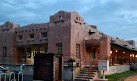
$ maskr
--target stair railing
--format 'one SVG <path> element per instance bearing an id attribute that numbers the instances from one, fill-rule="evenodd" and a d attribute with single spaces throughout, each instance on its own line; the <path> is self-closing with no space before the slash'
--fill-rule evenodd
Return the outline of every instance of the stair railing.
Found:
<path id="1" fill-rule="evenodd" d="M 81 58 L 79 62 L 78 62 L 80 65 L 81 67 L 81 62 L 86 59 L 86 57 L 85 55 L 82 59 Z"/>
<path id="2" fill-rule="evenodd" d="M 88 74 L 88 81 L 92 75 L 93 72 L 94 74 L 94 70 L 96 70 L 97 65 L 98 67 L 98 60 L 100 60 L 100 56 L 98 54 L 95 59 L 90 62 L 90 65 L 88 69 L 89 71 L 93 65 L 95 66 L 92 71 Z M 104 58 L 107 60 L 109 60 L 111 58 L 108 56 Z"/>

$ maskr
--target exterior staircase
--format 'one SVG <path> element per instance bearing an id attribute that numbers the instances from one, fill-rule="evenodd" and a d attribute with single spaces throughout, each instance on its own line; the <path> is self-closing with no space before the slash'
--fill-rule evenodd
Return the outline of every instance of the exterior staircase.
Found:
<path id="1" fill-rule="evenodd" d="M 97 67 L 94 65 L 90 65 L 92 66 L 86 66 L 81 70 L 79 74 L 76 78 L 75 81 L 94 81 L 92 80 L 97 79 L 98 75 L 97 74 Z"/>

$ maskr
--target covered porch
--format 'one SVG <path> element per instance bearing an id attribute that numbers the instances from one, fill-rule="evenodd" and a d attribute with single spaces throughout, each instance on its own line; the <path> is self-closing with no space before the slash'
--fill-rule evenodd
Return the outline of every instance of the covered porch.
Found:
<path id="1" fill-rule="evenodd" d="M 46 44 L 35 44 L 31 45 L 24 45 L 16 46 L 16 56 L 15 56 L 17 60 L 17 63 L 21 63 L 30 64 L 34 64 L 34 58 L 35 54 L 46 54 L 48 49 L 48 45 Z"/>
<path id="2" fill-rule="evenodd" d="M 94 56 L 94 58 L 92 57 L 87 57 L 94 60 L 94 63 L 98 64 L 98 60 L 109 60 L 109 64 L 110 66 L 115 65 L 125 65 L 136 64 L 137 62 L 137 50 L 134 48 L 129 48 L 128 46 L 119 44 L 110 40 L 108 37 L 102 37 L 99 39 L 93 39 L 87 40 L 85 41 L 86 47 L 86 51 L 91 51 L 90 55 L 93 56 Z M 95 52 L 93 51 L 96 50 Z M 94 48 L 96 49 L 93 49 Z"/>
<path id="3" fill-rule="evenodd" d="M 111 42 L 111 51 L 110 52 L 111 56 L 111 60 L 110 58 L 111 65 L 120 65 L 129 64 L 133 64 L 137 63 L 137 50 L 133 49 L 135 48 L 130 48 L 125 45 L 123 45 L 113 42 Z"/>

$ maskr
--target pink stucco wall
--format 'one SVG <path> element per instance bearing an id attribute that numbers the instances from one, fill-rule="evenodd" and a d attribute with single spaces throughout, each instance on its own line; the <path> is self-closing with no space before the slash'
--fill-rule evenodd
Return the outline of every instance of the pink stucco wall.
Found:
<path id="1" fill-rule="evenodd" d="M 105 55 L 106 56 L 110 56 L 110 41 L 112 40 L 119 44 L 123 45 L 127 45 L 127 47 L 134 47 L 135 49 L 135 41 L 126 41 L 114 38 L 101 32 L 97 30 L 97 26 L 91 25 L 84 23 L 84 19 L 76 12 L 72 12 L 60 11 L 54 14 L 55 15 L 50 16 L 50 21 L 47 23 L 35 24 L 31 24 L 26 26 L 20 27 L 16 24 L 10 23 L 12 22 L 7 22 L 4 24 L 0 26 L 0 54 L 2 57 L 3 53 L 3 47 L 8 47 L 7 52 L 8 50 L 7 55 L 17 57 L 17 47 L 20 46 L 25 46 L 29 45 L 40 44 L 42 45 L 48 43 L 48 52 L 51 53 L 56 53 L 56 44 L 58 43 L 62 43 L 62 52 L 64 56 L 64 60 L 68 60 L 69 58 L 73 58 L 77 61 L 83 60 L 82 63 L 90 62 L 91 60 L 91 52 L 89 52 L 87 51 L 87 44 L 93 45 L 97 45 L 96 50 L 100 50 L 100 54 L 101 56 Z M 76 44 L 79 44 L 80 46 L 80 57 L 78 58 L 76 58 Z M 35 34 L 35 36 L 34 40 L 29 40 L 29 34 Z M 47 38 L 42 38 L 41 35 L 42 32 L 47 32 Z M 23 39 L 22 41 L 18 41 L 17 38 L 18 35 L 23 35 Z M 18 58 L 7 57 L 5 60 L 6 62 L 6 59 L 14 59 L 16 62 Z M 9 29 L 9 31 L 2 31 L 6 29 Z M 89 31 L 92 32 L 93 32 L 90 36 Z M 93 47 L 89 47 L 88 49 L 90 49 Z M 0 57 L 1 60 L 3 58 L 1 57 Z"/>

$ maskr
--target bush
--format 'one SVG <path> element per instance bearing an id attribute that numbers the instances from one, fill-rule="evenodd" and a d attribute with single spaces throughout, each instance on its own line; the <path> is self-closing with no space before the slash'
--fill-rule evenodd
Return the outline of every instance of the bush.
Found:
<path id="1" fill-rule="evenodd" d="M 72 58 L 67 61 L 68 62 L 75 62 L 75 59 L 72 59 Z"/>
<path id="2" fill-rule="evenodd" d="M 137 71 L 137 64 L 133 64 L 130 66 L 130 70 L 135 71 Z"/>

